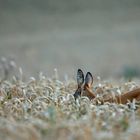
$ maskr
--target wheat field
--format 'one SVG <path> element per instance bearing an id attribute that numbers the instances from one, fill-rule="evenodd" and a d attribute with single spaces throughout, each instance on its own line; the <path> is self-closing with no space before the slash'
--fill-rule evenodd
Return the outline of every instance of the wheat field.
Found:
<path id="1" fill-rule="evenodd" d="M 22 1 L 16 0 L 0 0 L 0 140 L 140 140 L 140 101 L 129 102 L 125 105 L 114 103 L 101 103 L 97 100 L 90 100 L 86 97 L 82 97 L 75 100 L 73 95 L 77 89 L 76 72 L 79 68 L 85 71 L 89 71 L 93 74 L 94 82 L 92 89 L 99 99 L 105 95 L 116 95 L 125 93 L 139 87 L 140 83 L 140 54 L 140 2 L 137 0 L 119 0 L 115 1 L 109 0 L 43 0 L 26 0 Z"/>
<path id="2" fill-rule="evenodd" d="M 14 77 L 10 80 L 1 80 L 0 87 L 0 140 L 43 140 L 47 139 L 52 140 L 56 139 L 57 140 L 100 140 L 126 140 L 138 140 L 140 137 L 140 102 L 133 101 L 125 105 L 113 103 L 107 103 L 101 104 L 99 101 L 98 103 L 93 100 L 90 101 L 87 97 L 81 97 L 75 101 L 74 97 L 73 95 L 77 87 L 76 81 L 67 78 L 63 81 L 59 81 L 59 75 L 56 69 L 54 70 L 54 74 L 52 77 L 48 77 L 41 73 L 39 74 L 37 79 L 31 76 L 27 82 L 23 81 L 23 73 L 21 68 L 19 68 L 18 77 Z M 93 91 L 100 96 L 104 94 L 118 94 L 118 92 L 123 93 L 138 87 L 138 82 L 130 81 L 122 81 L 116 82 L 108 80 L 102 80 L 98 77 L 94 82 Z M 103 93 L 97 93 L 97 89 Z"/>

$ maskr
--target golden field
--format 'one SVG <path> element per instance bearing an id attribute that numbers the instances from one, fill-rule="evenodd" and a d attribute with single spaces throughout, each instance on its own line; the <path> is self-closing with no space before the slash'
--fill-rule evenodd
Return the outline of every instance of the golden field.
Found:
<path id="1" fill-rule="evenodd" d="M 42 73 L 40 73 L 37 79 L 30 77 L 28 81 L 24 82 L 23 79 L 23 73 L 20 67 L 18 78 L 14 77 L 10 80 L 1 81 L 0 86 L 0 140 L 43 140 L 47 139 L 52 140 L 56 139 L 57 140 L 99 140 L 125 140 L 123 139 L 131 140 L 140 138 L 140 127 L 139 129 L 140 121 L 140 102 L 136 102 L 135 99 L 131 104 L 130 102 L 126 105 L 111 103 L 106 103 L 102 104 L 98 103 L 93 100 L 91 101 L 86 97 L 81 97 L 75 101 L 73 94 L 77 88 L 77 84 L 75 80 L 72 80 L 65 78 L 64 82 L 59 80 L 57 70 L 54 71 L 54 76 L 50 78 L 46 76 Z M 103 94 L 118 94 L 118 92 L 125 93 L 123 92 L 128 91 L 138 87 L 138 82 L 130 81 L 127 82 L 125 81 L 114 82 L 110 80 L 106 81 L 102 80 L 98 77 L 94 82 L 93 90 L 97 94 L 97 89 L 103 93 L 98 92 L 98 96 L 102 97 Z"/>

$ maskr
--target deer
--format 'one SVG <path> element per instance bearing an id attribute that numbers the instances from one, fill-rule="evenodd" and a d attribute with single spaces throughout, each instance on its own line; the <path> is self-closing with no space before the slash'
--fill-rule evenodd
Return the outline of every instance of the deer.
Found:
<path id="1" fill-rule="evenodd" d="M 90 101 L 91 100 L 96 99 L 96 95 L 92 90 L 93 81 L 93 77 L 91 73 L 89 72 L 87 72 L 85 77 L 84 79 L 84 74 L 82 70 L 80 69 L 78 69 L 77 72 L 77 82 L 78 86 L 74 94 L 75 101 L 78 97 L 84 96 L 88 97 Z M 135 89 L 131 91 L 125 92 L 127 93 L 123 93 L 120 95 L 115 95 L 115 99 L 113 96 L 113 95 L 107 99 L 104 99 L 100 102 L 108 102 L 110 103 L 115 102 L 119 104 L 127 104 L 128 100 L 131 102 L 132 102 L 134 98 L 136 101 L 140 101 L 140 88 L 136 88 L 138 89 Z"/>

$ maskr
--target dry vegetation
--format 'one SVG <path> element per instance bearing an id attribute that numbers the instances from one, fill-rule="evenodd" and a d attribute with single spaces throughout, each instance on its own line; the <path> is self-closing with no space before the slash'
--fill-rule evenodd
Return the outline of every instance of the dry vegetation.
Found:
<path id="1" fill-rule="evenodd" d="M 70 80 L 66 78 L 64 82 L 60 81 L 58 77 L 57 70 L 55 70 L 54 75 L 51 79 L 41 73 L 40 72 L 38 80 L 31 76 L 29 81 L 23 83 L 23 74 L 20 68 L 18 79 L 14 76 L 11 80 L 1 80 L 0 87 L 0 140 L 43 140 L 47 139 L 52 140 L 90 140 L 94 139 L 107 140 L 125 140 L 123 139 L 131 140 L 140 138 L 140 113 L 139 102 L 128 103 L 127 105 L 120 105 L 113 103 L 106 103 L 102 105 L 99 102 L 98 104 L 93 101 L 91 101 L 87 98 L 83 97 L 75 101 L 73 94 L 76 88 L 76 81 Z M 103 81 L 98 78 L 96 79 L 93 89 L 100 97 L 103 94 L 117 94 L 120 92 L 122 93 L 137 87 L 137 83 L 133 82 L 121 82 L 119 83 Z"/>

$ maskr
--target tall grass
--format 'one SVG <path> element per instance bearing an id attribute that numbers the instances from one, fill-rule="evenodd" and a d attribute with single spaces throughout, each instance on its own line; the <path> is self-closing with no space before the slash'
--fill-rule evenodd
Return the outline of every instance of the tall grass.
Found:
<path id="1" fill-rule="evenodd" d="M 92 101 L 85 97 L 81 97 L 75 101 L 73 94 L 75 90 L 77 85 L 75 80 L 71 80 L 66 78 L 64 81 L 60 81 L 58 77 L 59 75 L 55 68 L 54 76 L 50 78 L 46 76 L 42 73 L 39 74 L 38 78 L 31 77 L 26 81 L 23 80 L 23 73 L 21 67 L 18 71 L 17 76 L 16 75 L 9 81 L 8 77 L 1 80 L 0 87 L 0 139 L 3 140 L 43 140 L 47 139 L 52 140 L 72 140 L 70 139 L 79 140 L 107 140 L 105 139 L 114 140 L 122 140 L 126 139 L 128 140 L 139 139 L 140 135 L 140 127 L 139 129 L 140 121 L 140 115 L 139 102 L 128 103 L 127 105 L 120 105 L 113 103 L 97 104 L 94 100 Z M 112 93 L 117 94 L 118 91 L 123 92 L 130 90 L 137 87 L 137 83 L 133 82 L 122 83 L 116 84 L 115 82 L 105 81 L 99 80 L 94 83 L 93 91 L 98 91 L 98 96 L 103 96 L 103 94 L 108 94 Z"/>

